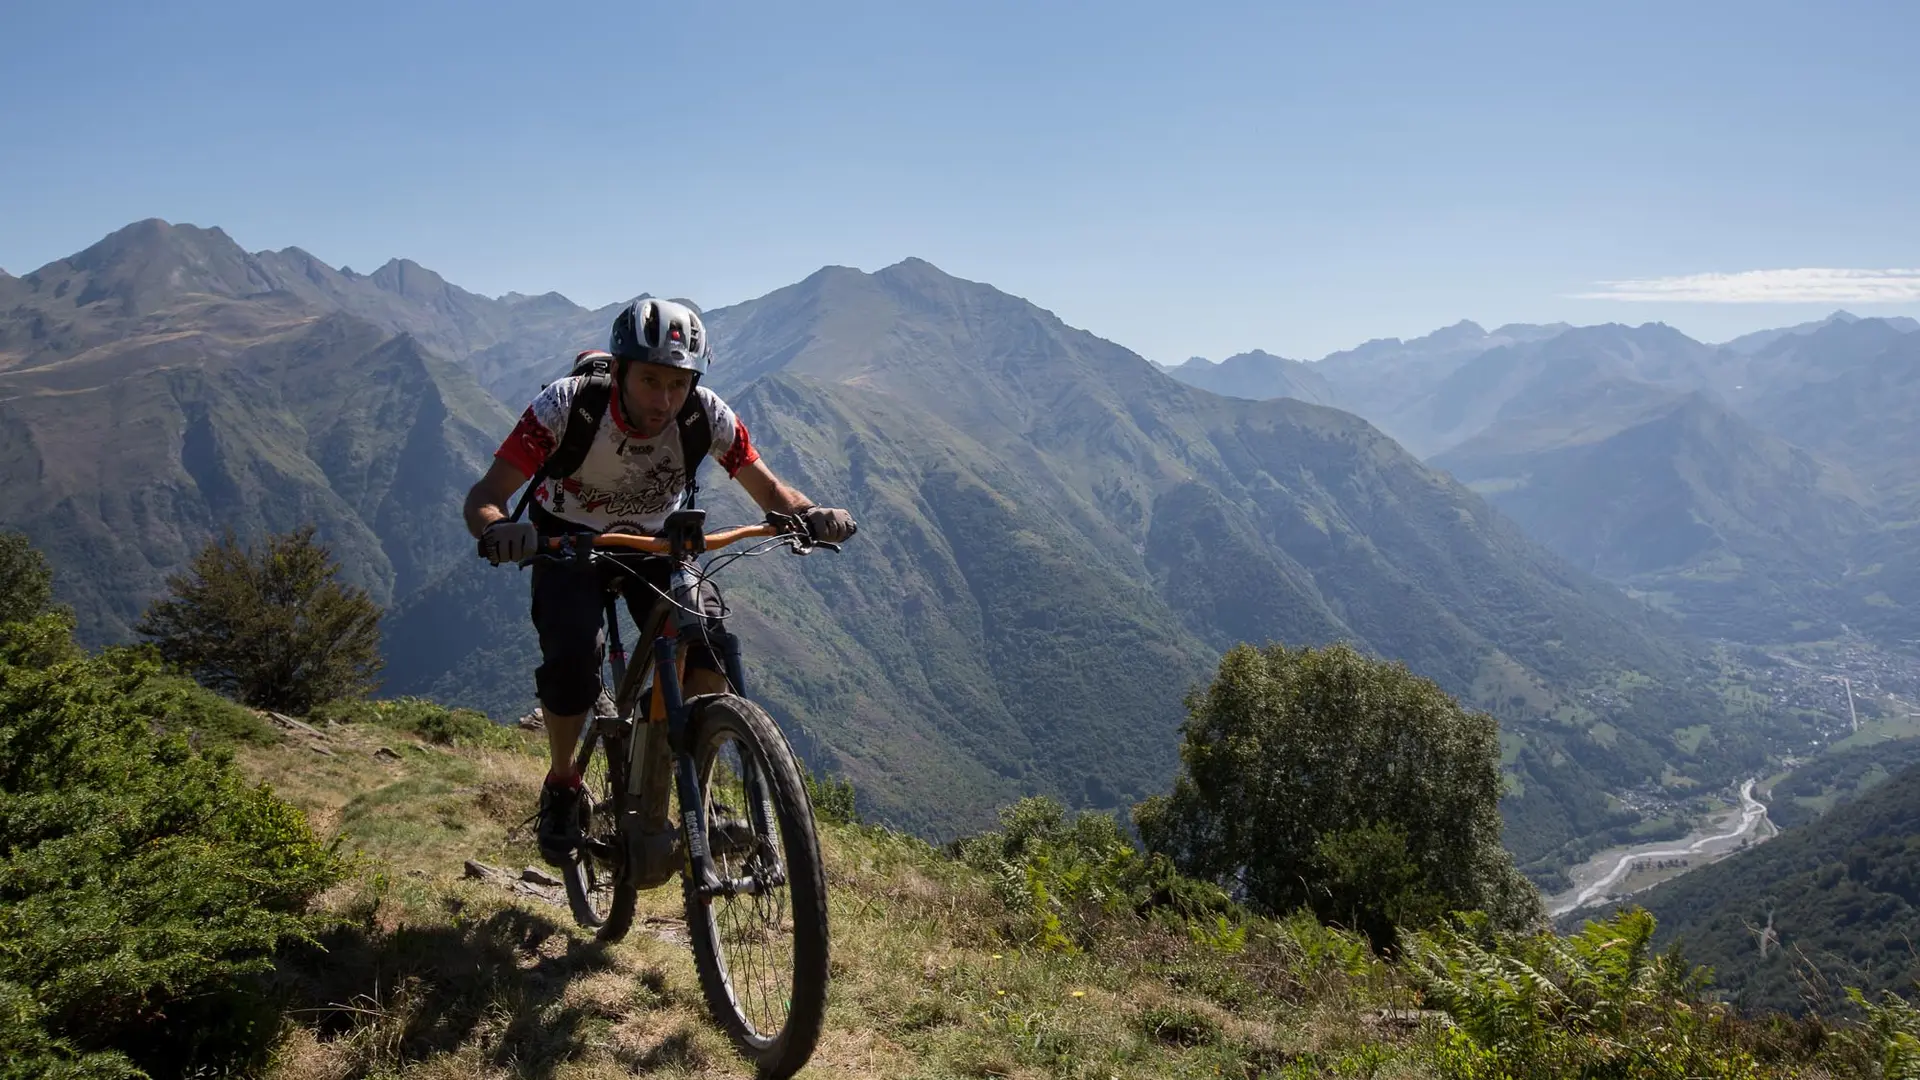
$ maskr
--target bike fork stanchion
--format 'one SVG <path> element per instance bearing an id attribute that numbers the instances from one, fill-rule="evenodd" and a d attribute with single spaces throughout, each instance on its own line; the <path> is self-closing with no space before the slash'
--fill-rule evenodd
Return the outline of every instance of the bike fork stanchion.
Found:
<path id="1" fill-rule="evenodd" d="M 618 614 L 618 602 L 613 592 L 608 592 L 604 598 L 605 607 L 604 616 L 605 624 L 608 629 L 608 652 L 613 678 L 612 686 L 618 689 L 624 682 L 628 656 L 621 638 Z"/>
<path id="2" fill-rule="evenodd" d="M 708 824 L 704 802 L 701 796 L 687 710 L 676 670 L 677 634 L 663 632 L 655 641 L 656 678 L 667 717 L 669 741 L 676 760 L 676 783 L 687 841 L 690 870 L 703 894 L 711 895 L 722 887 L 714 870 L 708 843 Z"/>

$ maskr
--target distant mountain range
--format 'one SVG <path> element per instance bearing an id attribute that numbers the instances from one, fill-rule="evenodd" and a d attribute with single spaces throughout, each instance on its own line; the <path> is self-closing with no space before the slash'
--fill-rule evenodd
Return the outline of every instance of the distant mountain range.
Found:
<path id="1" fill-rule="evenodd" d="M 1256 400 L 1282 397 L 1338 407 L 1339 403 L 1330 383 L 1314 366 L 1256 350 L 1235 355 L 1217 363 L 1196 356 L 1178 367 L 1161 366 L 1177 379 L 1224 396 Z"/>
<path id="2" fill-rule="evenodd" d="M 1073 328 L 1028 302 L 911 259 L 873 274 L 833 266 L 758 300 L 708 312 L 719 356 L 710 380 L 739 407 L 775 468 L 818 497 L 851 505 L 865 528 L 843 557 L 738 563 L 728 575 L 756 686 L 813 763 L 853 778 L 869 813 L 931 833 L 975 828 L 1012 795 L 1045 790 L 1087 806 L 1120 807 L 1163 788 L 1172 773 L 1181 695 L 1233 641 L 1353 642 L 1407 664 L 1507 722 L 1510 843 L 1537 871 L 1633 820 L 1605 791 L 1737 778 L 1798 729 L 1764 710 L 1743 714 L 1724 737 L 1680 744 L 1673 730 L 1729 708 L 1705 689 L 1715 673 L 1668 621 L 1542 548 L 1479 497 L 1353 414 L 1294 400 L 1242 401 L 1184 385 L 1126 349 Z M 115 640 L 205 538 L 228 526 L 247 538 L 313 519 L 348 569 L 388 604 L 389 692 L 427 692 L 508 713 L 530 704 L 533 651 L 522 575 L 473 560 L 457 504 L 527 396 L 603 335 L 613 309 L 585 310 L 558 296 L 482 298 L 399 260 L 365 276 L 327 267 L 298 250 L 247 254 L 222 232 L 145 221 L 25 277 L 0 280 L 0 462 L 6 463 L 4 518 L 46 549 L 91 641 Z M 1454 376 L 1494 350 L 1520 359 L 1560 329 L 1463 325 L 1414 342 L 1372 342 L 1322 372 L 1335 400 L 1369 400 L 1355 371 L 1441 364 Z M 709 484 L 718 517 L 756 517 L 730 485 Z M 1294 371 L 1286 360 L 1252 356 L 1232 371 Z"/>
<path id="3" fill-rule="evenodd" d="M 1719 347 L 1700 343 L 1666 326 L 1509 326 L 1491 333 L 1465 322 L 1408 343 L 1388 338 L 1289 371 L 1288 382 L 1227 381 L 1191 364 L 1169 370 L 1178 378 L 1240 396 L 1327 394 L 1479 491 L 1555 552 L 1685 619 L 1698 631 L 1752 642 L 1835 637 L 1848 627 L 1897 648 L 1920 636 L 1920 441 L 1920 324 L 1909 318 L 1862 319 L 1841 311 L 1820 321 L 1747 335 Z"/>

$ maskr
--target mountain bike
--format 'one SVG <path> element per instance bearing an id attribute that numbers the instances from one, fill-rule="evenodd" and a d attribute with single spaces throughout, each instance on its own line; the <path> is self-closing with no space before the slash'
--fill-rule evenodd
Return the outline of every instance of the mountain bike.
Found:
<path id="1" fill-rule="evenodd" d="M 709 635 L 698 587 L 735 559 L 785 548 L 798 555 L 839 546 L 812 539 L 801 519 L 769 513 L 767 523 L 704 533 L 705 511 L 690 508 L 670 514 L 661 535 L 587 534 L 549 538 L 527 563 L 571 561 L 614 568 L 605 591 L 604 618 L 613 691 L 588 716 L 574 762 L 586 783 L 580 814 L 580 841 L 561 874 L 575 919 L 609 943 L 623 938 L 632 926 L 639 892 L 681 875 L 688 932 L 704 996 L 716 1021 L 764 1077 L 785 1078 L 808 1061 L 823 1027 L 828 976 L 828 931 L 825 880 L 809 793 L 789 744 L 771 717 L 745 697 L 739 642 L 730 634 Z M 670 584 L 638 629 L 653 662 L 629 664 L 620 637 L 619 582 L 639 574 L 630 561 L 638 553 L 671 560 Z M 717 648 L 730 692 L 684 697 L 682 686 L 686 648 L 697 639 Z M 763 543 L 700 563 L 700 555 L 756 538 Z"/>

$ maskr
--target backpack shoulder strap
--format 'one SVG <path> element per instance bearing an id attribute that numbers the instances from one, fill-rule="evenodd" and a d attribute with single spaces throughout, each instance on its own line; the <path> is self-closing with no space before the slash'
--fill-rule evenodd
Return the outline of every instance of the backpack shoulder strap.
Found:
<path id="1" fill-rule="evenodd" d="M 526 486 L 510 520 L 517 520 L 527 505 L 534 491 L 543 480 L 570 476 L 580 468 L 590 450 L 611 398 L 612 376 L 603 372 L 585 375 L 574 394 L 564 428 L 558 444 Z"/>
<path id="2" fill-rule="evenodd" d="M 682 505 L 688 508 L 695 507 L 698 490 L 697 473 L 711 448 L 713 436 L 711 419 L 706 413 L 697 386 L 689 393 L 686 401 L 675 420 L 679 433 L 683 460 L 686 470 L 686 492 Z"/>

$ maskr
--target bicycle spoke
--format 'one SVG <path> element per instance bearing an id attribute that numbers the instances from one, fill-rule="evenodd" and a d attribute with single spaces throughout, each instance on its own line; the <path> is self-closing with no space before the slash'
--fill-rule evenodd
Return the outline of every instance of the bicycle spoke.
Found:
<path id="1" fill-rule="evenodd" d="M 792 924 L 785 885 L 772 885 L 782 841 L 766 790 L 764 766 L 754 760 L 751 751 L 736 739 L 714 748 L 706 786 L 709 828 L 714 840 L 716 870 L 729 879 L 752 879 L 759 887 L 751 894 L 713 898 L 711 910 L 724 963 L 740 1013 L 756 1033 L 767 1036 L 778 1033 L 787 1021 L 793 972 Z"/>

